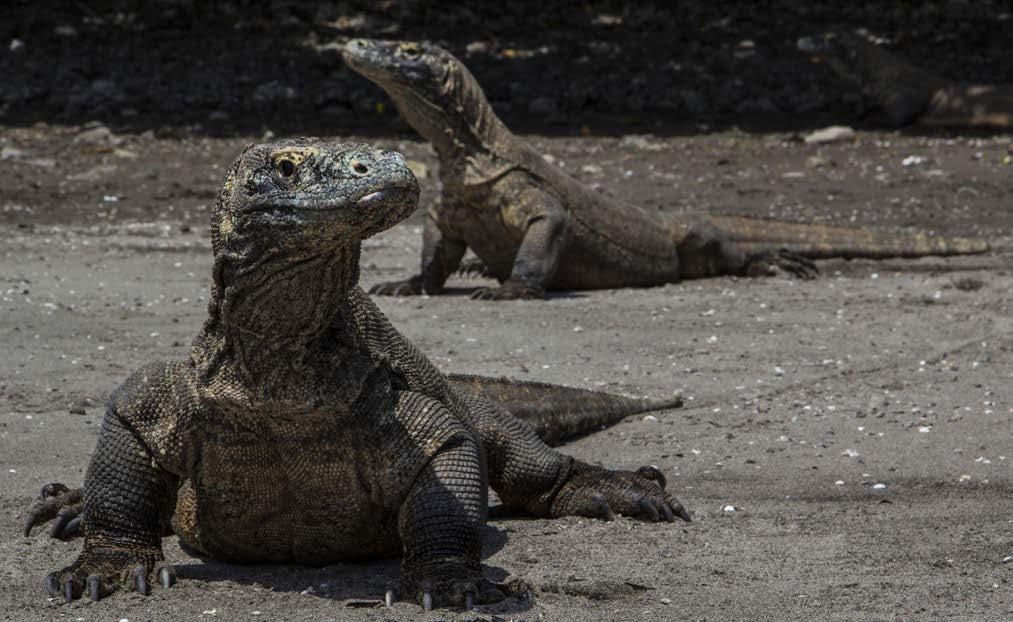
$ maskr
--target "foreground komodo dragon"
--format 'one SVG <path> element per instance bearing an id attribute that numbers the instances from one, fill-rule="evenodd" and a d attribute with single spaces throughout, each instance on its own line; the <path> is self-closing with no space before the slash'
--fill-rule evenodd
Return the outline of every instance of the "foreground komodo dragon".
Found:
<path id="1" fill-rule="evenodd" d="M 833 69 L 838 75 L 858 88 L 870 111 L 881 111 L 892 126 L 899 127 L 914 124 L 935 126 L 1013 128 L 1013 85 L 978 85 L 958 83 L 906 62 L 860 34 L 844 33 L 830 33 L 815 38 L 807 37 L 799 40 L 798 47 L 801 51 L 815 55 Z"/>
<path id="2" fill-rule="evenodd" d="M 440 47 L 423 43 L 352 40 L 342 52 L 349 66 L 386 90 L 405 119 L 433 145 L 439 157 L 443 200 L 429 211 L 424 230 L 421 274 L 405 281 L 382 284 L 373 293 L 400 295 L 442 293 L 446 279 L 457 270 L 468 246 L 484 264 L 486 273 L 500 281 L 500 287 L 479 289 L 474 297 L 486 299 L 538 298 L 551 289 L 587 289 L 657 285 L 686 279 L 723 275 L 760 275 L 783 270 L 806 278 L 816 272 L 808 258 L 841 257 L 899 257 L 987 252 L 988 245 L 980 240 L 936 237 L 921 233 L 883 232 L 865 229 L 786 223 L 768 220 L 704 215 L 692 218 L 652 212 L 608 198 L 574 180 L 509 131 L 493 111 L 477 81 L 460 61 Z"/>
<path id="3" fill-rule="evenodd" d="M 400 592 L 429 607 L 492 601 L 504 597 L 499 587 L 483 579 L 479 556 L 488 484 L 505 503 L 543 517 L 570 515 L 611 518 L 615 512 L 651 520 L 690 519 L 680 503 L 664 490 L 664 476 L 654 467 L 618 472 L 586 464 L 547 447 L 528 425 L 486 399 L 579 400 L 589 396 L 604 411 L 624 400 L 547 385 L 458 377 L 453 384 L 398 332 L 357 285 L 361 240 L 402 220 L 417 207 L 418 185 L 399 153 L 303 139 L 251 146 L 230 166 L 212 210 L 213 271 L 209 315 L 186 360 L 151 363 L 138 370 L 111 396 L 84 484 L 84 547 L 75 563 L 47 576 L 46 589 L 71 601 L 86 592 L 93 601 L 121 586 L 147 594 L 152 574 L 164 587 L 174 583 L 174 571 L 164 564 L 160 538 L 172 530 L 189 550 L 221 561 L 320 564 L 402 554 Z M 72 505 L 75 492 L 55 484 L 49 491 Z M 53 516 L 35 511 L 27 527 Z M 662 406 L 633 400 L 633 408 Z"/>

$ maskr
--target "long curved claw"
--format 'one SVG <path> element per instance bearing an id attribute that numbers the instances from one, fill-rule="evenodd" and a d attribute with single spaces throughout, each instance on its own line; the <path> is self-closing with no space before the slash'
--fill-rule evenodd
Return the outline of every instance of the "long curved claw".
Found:
<path id="1" fill-rule="evenodd" d="M 162 566 L 158 572 L 159 584 L 165 589 L 172 587 L 176 581 L 176 574 L 174 566 Z"/>
<path id="2" fill-rule="evenodd" d="M 73 578 L 71 576 L 65 580 L 64 585 L 64 594 L 67 604 L 71 603 L 74 599 L 75 585 Z"/>
<path id="3" fill-rule="evenodd" d="M 147 570 L 142 566 L 137 566 L 131 571 L 132 586 L 137 592 L 145 596 L 150 595 L 150 587 L 147 578 Z"/>
<path id="4" fill-rule="evenodd" d="M 391 588 L 387 588 L 385 595 L 385 606 L 389 608 L 392 607 L 396 599 L 395 591 Z"/>
<path id="5" fill-rule="evenodd" d="M 595 494 L 591 496 L 591 500 L 593 507 L 601 518 L 608 522 L 611 522 L 615 520 L 615 516 L 609 504 L 601 494 Z"/>
<path id="6" fill-rule="evenodd" d="M 470 611 L 474 609 L 475 597 L 475 593 L 471 591 L 467 591 L 465 595 L 465 610 Z"/>
<path id="7" fill-rule="evenodd" d="M 100 575 L 93 574 L 88 576 L 86 581 L 89 597 L 92 602 L 97 602 L 101 597 L 101 590 L 102 584 Z"/>
<path id="8" fill-rule="evenodd" d="M 50 528 L 49 533 L 50 537 L 60 539 L 70 522 L 77 517 L 75 513 L 65 508 L 59 511 L 55 519 Z"/>
<path id="9" fill-rule="evenodd" d="M 51 596 L 55 596 L 60 593 L 59 580 L 58 575 L 54 572 L 47 575 L 46 582 L 45 586 L 47 591 Z"/>
<path id="10" fill-rule="evenodd" d="M 680 504 L 677 507 L 673 508 L 676 516 L 686 522 L 693 522 L 691 516 L 687 510 Z"/>
<path id="11" fill-rule="evenodd" d="M 67 540 L 78 534 L 80 532 L 83 515 L 78 515 L 69 521 L 58 538 L 62 540 Z"/>
<path id="12" fill-rule="evenodd" d="M 423 595 L 423 607 L 424 611 L 428 612 L 433 609 L 433 597 L 431 591 L 425 591 Z"/>
<path id="13" fill-rule="evenodd" d="M 388 282 L 377 284 L 369 289 L 369 293 L 374 295 L 393 296 L 404 296 L 417 295 L 422 293 L 421 279 L 417 277 L 408 280 Z"/>
<path id="14" fill-rule="evenodd" d="M 646 515 L 651 522 L 658 522 L 660 519 L 659 511 L 651 501 L 641 498 L 638 503 L 642 515 Z"/>
<path id="15" fill-rule="evenodd" d="M 818 268 L 814 262 L 808 258 L 793 252 L 785 250 L 778 251 L 776 260 L 777 266 L 802 280 L 813 280 L 819 273 Z"/>
<path id="16" fill-rule="evenodd" d="M 667 503 L 663 503 L 665 504 L 661 504 L 661 511 L 663 515 L 665 521 L 669 523 L 673 523 L 675 519 L 674 513 Z"/>

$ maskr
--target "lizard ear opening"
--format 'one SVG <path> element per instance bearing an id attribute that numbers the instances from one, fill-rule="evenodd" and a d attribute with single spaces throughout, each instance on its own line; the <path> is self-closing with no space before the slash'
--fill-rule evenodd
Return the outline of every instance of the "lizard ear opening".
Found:
<path id="1" fill-rule="evenodd" d="M 279 159 L 276 164 L 276 168 L 281 176 L 286 178 L 291 177 L 295 173 L 296 167 L 295 163 L 288 159 Z"/>

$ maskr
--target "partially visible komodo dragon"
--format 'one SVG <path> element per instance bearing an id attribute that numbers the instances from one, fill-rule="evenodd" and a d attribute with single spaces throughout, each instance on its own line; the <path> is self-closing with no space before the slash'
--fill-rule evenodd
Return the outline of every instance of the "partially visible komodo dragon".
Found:
<path id="1" fill-rule="evenodd" d="M 229 169 L 212 210 L 213 274 L 208 316 L 188 359 L 150 363 L 133 374 L 111 397 L 83 488 L 83 522 L 73 514 L 81 509 L 81 492 L 55 483 L 32 512 L 25 529 L 59 516 L 53 530 L 59 534 L 75 521 L 84 528 L 84 546 L 76 562 L 47 576 L 46 589 L 71 601 L 86 592 L 93 601 L 122 586 L 147 595 L 152 575 L 166 588 L 175 581 L 174 571 L 162 561 L 161 537 L 175 531 L 184 546 L 200 555 L 231 562 L 323 564 L 403 554 L 399 591 L 425 607 L 474 604 L 503 598 L 503 588 L 482 578 L 479 537 L 491 485 L 504 503 L 542 517 L 577 515 L 610 519 L 615 512 L 653 521 L 690 517 L 665 487 L 665 477 L 654 467 L 620 472 L 586 464 L 549 448 L 528 424 L 505 411 L 501 402 L 540 422 L 537 427 L 548 438 L 584 431 L 632 412 L 676 406 L 679 399 L 648 401 L 543 384 L 460 376 L 449 380 L 394 328 L 358 285 L 361 241 L 403 219 L 417 207 L 419 187 L 400 154 L 367 147 L 300 139 L 248 147 Z"/>
<path id="2" fill-rule="evenodd" d="M 859 89 L 870 111 L 881 111 L 892 126 L 900 127 L 911 124 L 957 127 L 988 127 L 1006 129 L 1013 127 L 1013 85 L 962 84 L 906 62 L 861 34 L 841 32 L 800 39 L 797 46 L 800 50 L 814 55 L 833 69 L 836 74 Z"/>
<path id="3" fill-rule="evenodd" d="M 391 295 L 440 294 L 448 277 L 457 270 L 469 246 L 483 263 L 485 272 L 500 281 L 500 287 L 479 289 L 473 296 L 484 299 L 539 298 L 552 289 L 589 289 L 657 285 L 686 279 L 725 275 L 761 275 L 782 270 L 806 278 L 817 271 L 809 258 L 844 257 L 907 257 L 987 252 L 989 246 L 981 240 L 936 237 L 923 233 L 907 233 L 708 215 L 685 217 L 653 212 L 608 198 L 570 177 L 509 131 L 496 115 L 474 77 L 460 61 L 442 48 L 425 43 L 351 40 L 342 52 L 349 66 L 386 90 L 407 122 L 433 145 L 439 157 L 443 200 L 429 210 L 424 229 L 421 274 L 407 280 L 379 285 L 371 292 Z"/>

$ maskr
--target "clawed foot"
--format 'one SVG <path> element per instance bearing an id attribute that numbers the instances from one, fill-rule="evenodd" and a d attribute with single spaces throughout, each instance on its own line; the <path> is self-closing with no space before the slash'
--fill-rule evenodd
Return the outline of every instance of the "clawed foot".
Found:
<path id="1" fill-rule="evenodd" d="M 478 300 L 505 300 L 528 299 L 545 299 L 545 290 L 541 286 L 530 283 L 510 281 L 506 281 L 500 287 L 487 287 L 479 288 L 471 294 L 471 299 Z"/>
<path id="2" fill-rule="evenodd" d="M 458 276 L 467 278 L 482 277 L 487 277 L 491 276 L 486 265 L 479 258 L 471 258 L 461 262 L 455 273 Z"/>
<path id="3" fill-rule="evenodd" d="M 690 515 L 679 501 L 665 491 L 666 481 L 660 470 L 652 466 L 642 467 L 636 471 L 612 471 L 575 461 L 569 478 L 560 490 L 552 504 L 551 511 L 553 516 L 575 515 L 600 518 L 609 521 L 613 520 L 616 513 L 652 522 L 664 521 L 673 522 L 678 517 L 688 522 L 692 521 Z"/>
<path id="4" fill-rule="evenodd" d="M 419 295 L 423 293 L 422 279 L 420 275 L 410 279 L 377 284 L 370 288 L 369 294 L 388 296 L 406 296 Z"/>
<path id="5" fill-rule="evenodd" d="M 752 258 L 747 271 L 748 276 L 777 276 L 788 275 L 804 280 L 811 280 L 818 276 L 819 270 L 813 261 L 796 253 L 783 249 L 775 252 L 765 253 Z"/>
<path id="6" fill-rule="evenodd" d="M 46 577 L 46 589 L 51 596 L 63 596 L 68 603 L 86 594 L 94 602 L 121 588 L 134 591 L 144 595 L 150 594 L 150 579 L 155 578 L 163 588 L 170 588 L 176 581 L 175 569 L 161 561 L 161 552 L 138 553 L 131 551 L 104 553 L 85 550 L 74 564 L 57 572 L 51 573 Z"/>
<path id="7" fill-rule="evenodd" d="M 49 531 L 51 537 L 63 540 L 67 540 L 81 533 L 81 524 L 83 517 L 83 489 L 70 489 L 62 483 L 50 483 L 43 487 L 38 500 L 32 507 L 24 526 L 24 536 L 29 536 L 33 527 L 55 519 Z"/>
<path id="8" fill-rule="evenodd" d="M 519 580 L 501 584 L 490 581 L 483 577 L 480 570 L 470 568 L 458 563 L 445 562 L 428 564 L 421 567 L 403 569 L 400 585 L 388 587 L 385 597 L 386 606 L 390 606 L 401 597 L 414 600 L 426 611 L 442 607 L 455 607 L 470 610 L 479 604 L 487 604 L 501 601 L 508 595 L 523 595 L 530 592 L 530 586 Z"/>

